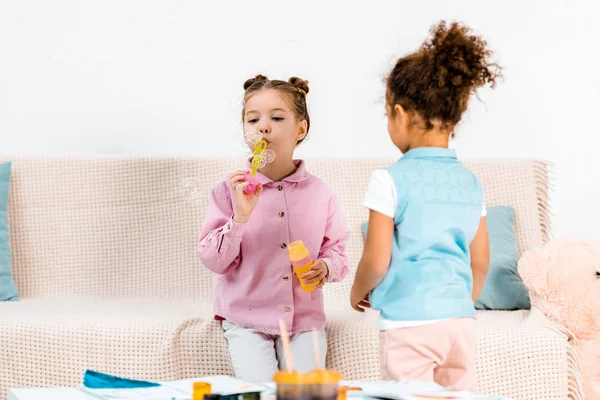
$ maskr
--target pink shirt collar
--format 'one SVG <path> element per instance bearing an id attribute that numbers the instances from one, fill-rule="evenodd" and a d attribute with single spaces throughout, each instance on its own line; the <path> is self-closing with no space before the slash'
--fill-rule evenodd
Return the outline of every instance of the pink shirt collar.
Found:
<path id="1" fill-rule="evenodd" d="M 282 181 L 290 183 L 298 183 L 303 181 L 309 178 L 310 174 L 307 169 L 304 160 L 293 160 L 293 162 L 297 168 L 295 172 L 288 176 L 283 178 Z M 257 174 L 259 177 L 261 185 L 265 185 L 273 182 L 271 179 L 262 174 L 258 170 Z M 249 158 L 247 161 L 247 166 L 250 170 L 251 166 L 251 161 Z"/>

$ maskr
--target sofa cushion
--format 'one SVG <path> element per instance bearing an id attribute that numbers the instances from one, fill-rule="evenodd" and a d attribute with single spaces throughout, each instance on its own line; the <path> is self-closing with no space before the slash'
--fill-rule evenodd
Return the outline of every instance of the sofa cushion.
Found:
<path id="1" fill-rule="evenodd" d="M 211 302 L 192 299 L 188 300 L 126 300 L 32 299 L 25 298 L 17 302 L 0 302 L 0 387 L 0 399 L 6 387 L 41 386 L 71 386 L 81 384 L 84 371 L 90 369 L 135 379 L 166 380 L 217 374 L 232 374 L 227 346 L 219 325 L 213 318 Z"/>
<path id="2" fill-rule="evenodd" d="M 8 221 L 8 204 L 11 173 L 11 162 L 0 164 L 0 301 L 11 300 L 16 300 L 18 297 L 18 292 L 13 278 L 12 253 L 10 245 L 10 239 Z"/>
<path id="3" fill-rule="evenodd" d="M 487 218 L 490 248 L 490 258 L 489 271 L 482 291 L 475 304 L 476 309 L 501 310 L 529 309 L 531 305 L 527 289 L 517 273 L 519 255 L 517 248 L 514 226 L 515 213 L 513 207 L 499 206 L 487 208 Z"/>

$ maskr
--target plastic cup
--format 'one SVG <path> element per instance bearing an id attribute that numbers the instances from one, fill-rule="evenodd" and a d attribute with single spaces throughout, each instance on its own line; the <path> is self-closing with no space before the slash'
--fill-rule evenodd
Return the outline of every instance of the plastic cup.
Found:
<path id="1" fill-rule="evenodd" d="M 339 382 L 341 381 L 342 377 L 339 372 L 332 370 L 317 369 L 308 373 L 308 376 L 311 383 L 311 400 L 337 400 L 339 389 Z"/>
<path id="2" fill-rule="evenodd" d="M 276 394 L 277 400 L 311 400 L 311 383 L 306 374 L 298 372 L 279 371 L 274 375 L 273 380 L 276 384 Z"/>

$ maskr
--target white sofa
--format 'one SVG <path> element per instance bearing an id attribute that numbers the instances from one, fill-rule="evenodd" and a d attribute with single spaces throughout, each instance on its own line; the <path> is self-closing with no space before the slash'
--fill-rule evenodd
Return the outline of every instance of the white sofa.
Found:
<path id="1" fill-rule="evenodd" d="M 212 318 L 212 276 L 200 263 L 195 250 L 210 188 L 225 174 L 244 165 L 242 160 L 163 158 L 1 158 L 13 161 L 9 219 L 15 278 L 22 299 L 14 302 L 0 302 L 0 398 L 5 399 L 8 387 L 78 385 L 86 368 L 135 378 L 162 380 L 233 373 L 225 341 L 218 325 Z M 536 310 L 507 312 L 497 311 L 478 312 L 478 391 L 508 395 L 518 399 L 563 399 L 580 395 L 577 361 L 562 330 Z M 516 229 L 520 251 L 545 243 L 550 233 L 548 202 L 548 168 L 544 162 L 535 161 L 467 162 L 485 184 L 487 206 L 510 205 L 516 209 Z M 348 295 L 354 274 L 353 270 L 343 283 L 325 286 L 329 342 L 327 366 L 341 371 L 346 379 L 378 379 L 378 340 L 374 324 L 375 312 L 360 315 L 349 308 Z M 361 202 L 370 173 L 390 160 L 308 160 L 309 170 L 328 181 L 337 192 L 352 233 L 348 254 L 354 269 L 363 247 L 360 225 L 368 216 Z M 203 194 L 197 203 L 186 202 L 178 191 L 182 179 L 198 176 Z"/>

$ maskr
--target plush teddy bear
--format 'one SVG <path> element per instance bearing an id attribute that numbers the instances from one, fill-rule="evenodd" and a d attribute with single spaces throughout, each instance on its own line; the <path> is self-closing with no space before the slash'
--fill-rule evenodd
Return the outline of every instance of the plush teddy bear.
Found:
<path id="1" fill-rule="evenodd" d="M 587 400 L 600 399 L 600 250 L 587 242 L 571 240 L 551 241 L 546 246 L 525 252 L 519 261 L 518 272 L 529 291 L 532 306 L 536 306 L 551 320 L 559 323 L 573 335 L 572 343 L 580 359 L 582 369 L 583 387 Z"/>

